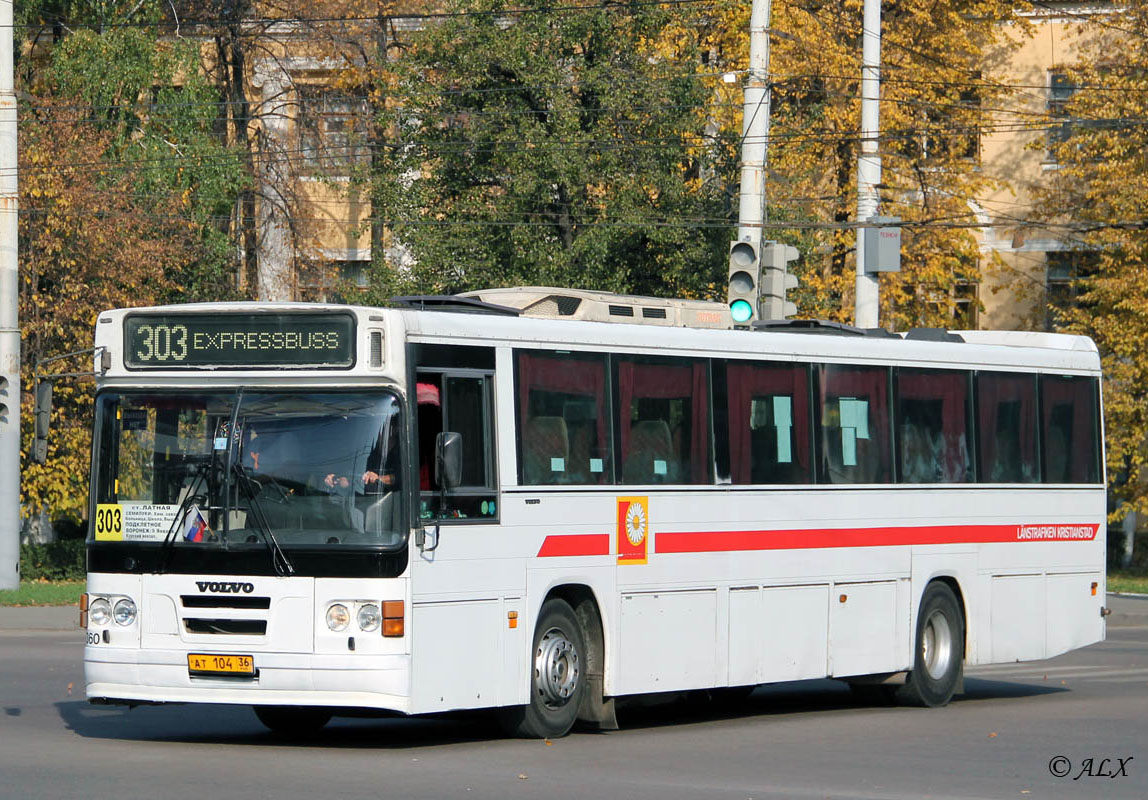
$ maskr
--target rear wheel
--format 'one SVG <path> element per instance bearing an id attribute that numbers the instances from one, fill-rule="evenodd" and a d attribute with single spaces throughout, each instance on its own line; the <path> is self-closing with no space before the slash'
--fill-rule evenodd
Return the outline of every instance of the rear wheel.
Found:
<path id="1" fill-rule="evenodd" d="M 330 712 L 320 708 L 281 706 L 254 706 L 253 710 L 260 721 L 268 728 L 275 733 L 288 736 L 299 736 L 311 734 L 325 726 L 332 716 Z"/>
<path id="2" fill-rule="evenodd" d="M 927 586 L 922 598 L 917 623 L 914 663 L 905 684 L 898 692 L 898 699 L 907 703 L 931 707 L 943 706 L 949 702 L 959 684 L 963 671 L 965 627 L 961 606 L 952 589 L 943 582 L 935 581 Z"/>
<path id="3" fill-rule="evenodd" d="M 535 632 L 530 665 L 530 701 L 528 705 L 505 710 L 502 715 L 503 725 L 511 735 L 527 738 L 556 738 L 566 735 L 575 723 L 585 690 L 586 638 L 581 625 L 569 604 L 560 599 L 551 599 L 542 606 Z"/>

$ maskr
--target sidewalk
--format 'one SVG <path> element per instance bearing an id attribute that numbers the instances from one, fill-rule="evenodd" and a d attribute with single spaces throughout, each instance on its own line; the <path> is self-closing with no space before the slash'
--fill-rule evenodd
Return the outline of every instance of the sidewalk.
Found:
<path id="1" fill-rule="evenodd" d="M 0 631 L 67 631 L 78 630 L 79 609 L 74 606 L 60 607 L 0 607 Z M 1112 612 L 1107 624 L 1111 627 L 1148 626 L 1148 596 L 1116 595 L 1109 594 L 1107 603 Z"/>

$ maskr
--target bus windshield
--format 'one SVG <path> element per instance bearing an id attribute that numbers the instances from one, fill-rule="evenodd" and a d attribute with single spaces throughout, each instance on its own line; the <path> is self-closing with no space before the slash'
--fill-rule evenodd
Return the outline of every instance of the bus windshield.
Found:
<path id="1" fill-rule="evenodd" d="M 97 400 L 95 477 L 96 513 L 91 535 L 95 541 L 166 542 L 174 547 L 263 547 L 270 536 L 284 547 L 399 546 L 406 538 L 400 483 L 400 419 L 398 399 L 388 392 L 171 391 L 103 392 Z"/>

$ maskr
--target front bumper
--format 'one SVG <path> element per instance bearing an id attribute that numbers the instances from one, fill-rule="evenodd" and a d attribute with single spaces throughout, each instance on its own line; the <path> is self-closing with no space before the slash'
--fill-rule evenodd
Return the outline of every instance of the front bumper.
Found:
<path id="1" fill-rule="evenodd" d="M 115 648 L 87 646 L 84 653 L 86 694 L 89 699 L 148 703 L 197 703 L 318 706 L 378 709 L 410 714 L 410 657 L 406 655 L 328 655 L 254 652 L 256 672 L 254 677 L 193 676 L 189 674 L 186 651 Z"/>

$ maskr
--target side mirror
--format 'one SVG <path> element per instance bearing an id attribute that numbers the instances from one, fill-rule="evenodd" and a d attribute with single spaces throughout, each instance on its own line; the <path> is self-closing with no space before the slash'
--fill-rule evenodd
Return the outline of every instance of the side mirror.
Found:
<path id="1" fill-rule="evenodd" d="M 53 384 L 48 381 L 39 381 L 36 386 L 36 391 L 34 420 L 35 433 L 33 459 L 36 463 L 43 464 L 47 462 L 47 440 L 49 433 L 53 391 Z"/>
<path id="2" fill-rule="evenodd" d="M 461 434 L 454 432 L 442 432 L 437 435 L 436 442 L 436 475 L 438 479 L 439 486 L 444 490 L 454 489 L 461 484 L 462 474 L 462 441 Z"/>

